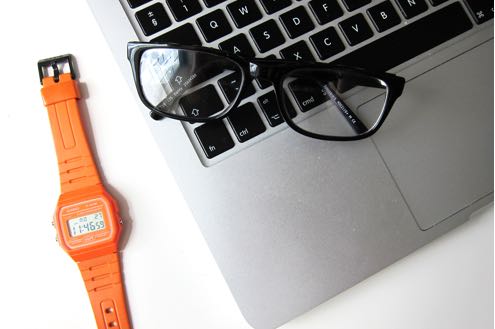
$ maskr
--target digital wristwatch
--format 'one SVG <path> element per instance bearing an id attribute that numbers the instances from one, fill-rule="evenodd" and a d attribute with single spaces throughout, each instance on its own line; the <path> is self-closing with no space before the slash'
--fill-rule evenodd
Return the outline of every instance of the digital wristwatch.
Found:
<path id="1" fill-rule="evenodd" d="M 122 282 L 118 249 L 118 244 L 121 231 L 122 222 L 119 216 L 117 203 L 103 187 L 88 144 L 80 117 L 77 101 L 80 97 L 78 83 L 76 79 L 71 54 L 38 61 L 38 68 L 40 76 L 42 98 L 47 109 L 57 156 L 60 176 L 61 194 L 58 200 L 53 223 L 56 229 L 58 242 L 77 264 L 82 274 L 91 303 L 98 329 L 130 329 L 126 306 L 124 288 Z"/>

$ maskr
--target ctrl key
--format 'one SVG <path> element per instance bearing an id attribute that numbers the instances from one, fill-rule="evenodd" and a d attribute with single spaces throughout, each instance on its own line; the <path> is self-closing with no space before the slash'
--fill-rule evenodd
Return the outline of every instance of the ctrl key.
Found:
<path id="1" fill-rule="evenodd" d="M 234 147 L 234 143 L 231 137 L 222 120 L 216 120 L 202 125 L 194 130 L 195 134 L 199 141 L 206 155 L 210 159 Z"/>

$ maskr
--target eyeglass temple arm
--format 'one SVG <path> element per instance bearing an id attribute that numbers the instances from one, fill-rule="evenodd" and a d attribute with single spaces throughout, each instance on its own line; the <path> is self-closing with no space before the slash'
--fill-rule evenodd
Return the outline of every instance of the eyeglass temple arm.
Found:
<path id="1" fill-rule="evenodd" d="M 325 83 L 324 90 L 327 95 L 354 131 L 358 135 L 366 133 L 369 129 L 366 126 L 341 98 L 330 88 Z"/>

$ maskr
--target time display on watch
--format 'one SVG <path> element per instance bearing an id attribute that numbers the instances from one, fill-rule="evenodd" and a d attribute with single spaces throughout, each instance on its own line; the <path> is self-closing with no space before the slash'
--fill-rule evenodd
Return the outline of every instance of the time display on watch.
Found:
<path id="1" fill-rule="evenodd" d="M 105 223 L 103 217 L 103 212 L 97 212 L 72 219 L 67 222 L 68 224 L 70 235 L 73 237 L 97 231 L 103 230 L 105 227 Z"/>

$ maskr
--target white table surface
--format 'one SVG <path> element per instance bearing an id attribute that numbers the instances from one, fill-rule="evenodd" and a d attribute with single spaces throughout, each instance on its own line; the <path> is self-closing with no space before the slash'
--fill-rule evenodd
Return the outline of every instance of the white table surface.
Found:
<path id="1" fill-rule="evenodd" d="M 0 54 L 1 75 L 0 82 L 0 191 L 1 195 L 0 268 L 0 327 L 11 329 L 95 328 L 92 312 L 77 265 L 58 247 L 50 221 L 59 193 L 59 181 L 53 144 L 47 115 L 39 93 L 40 88 L 36 64 L 39 59 L 69 53 L 76 55 L 85 98 L 81 107 L 91 143 L 105 183 L 119 201 L 126 226 L 122 259 L 130 313 L 135 329 L 173 328 L 178 329 L 202 328 L 235 329 L 250 328 L 239 311 L 176 185 L 145 124 L 145 119 L 136 109 L 135 103 L 85 0 L 4 1 L 0 23 L 2 50 Z M 469 222 L 313 310 L 283 326 L 284 329 L 316 328 L 403 329 L 433 328 L 438 329 L 493 328 L 493 232 L 493 203 L 478 212 Z M 165 170 L 150 170 L 150 163 Z"/>

